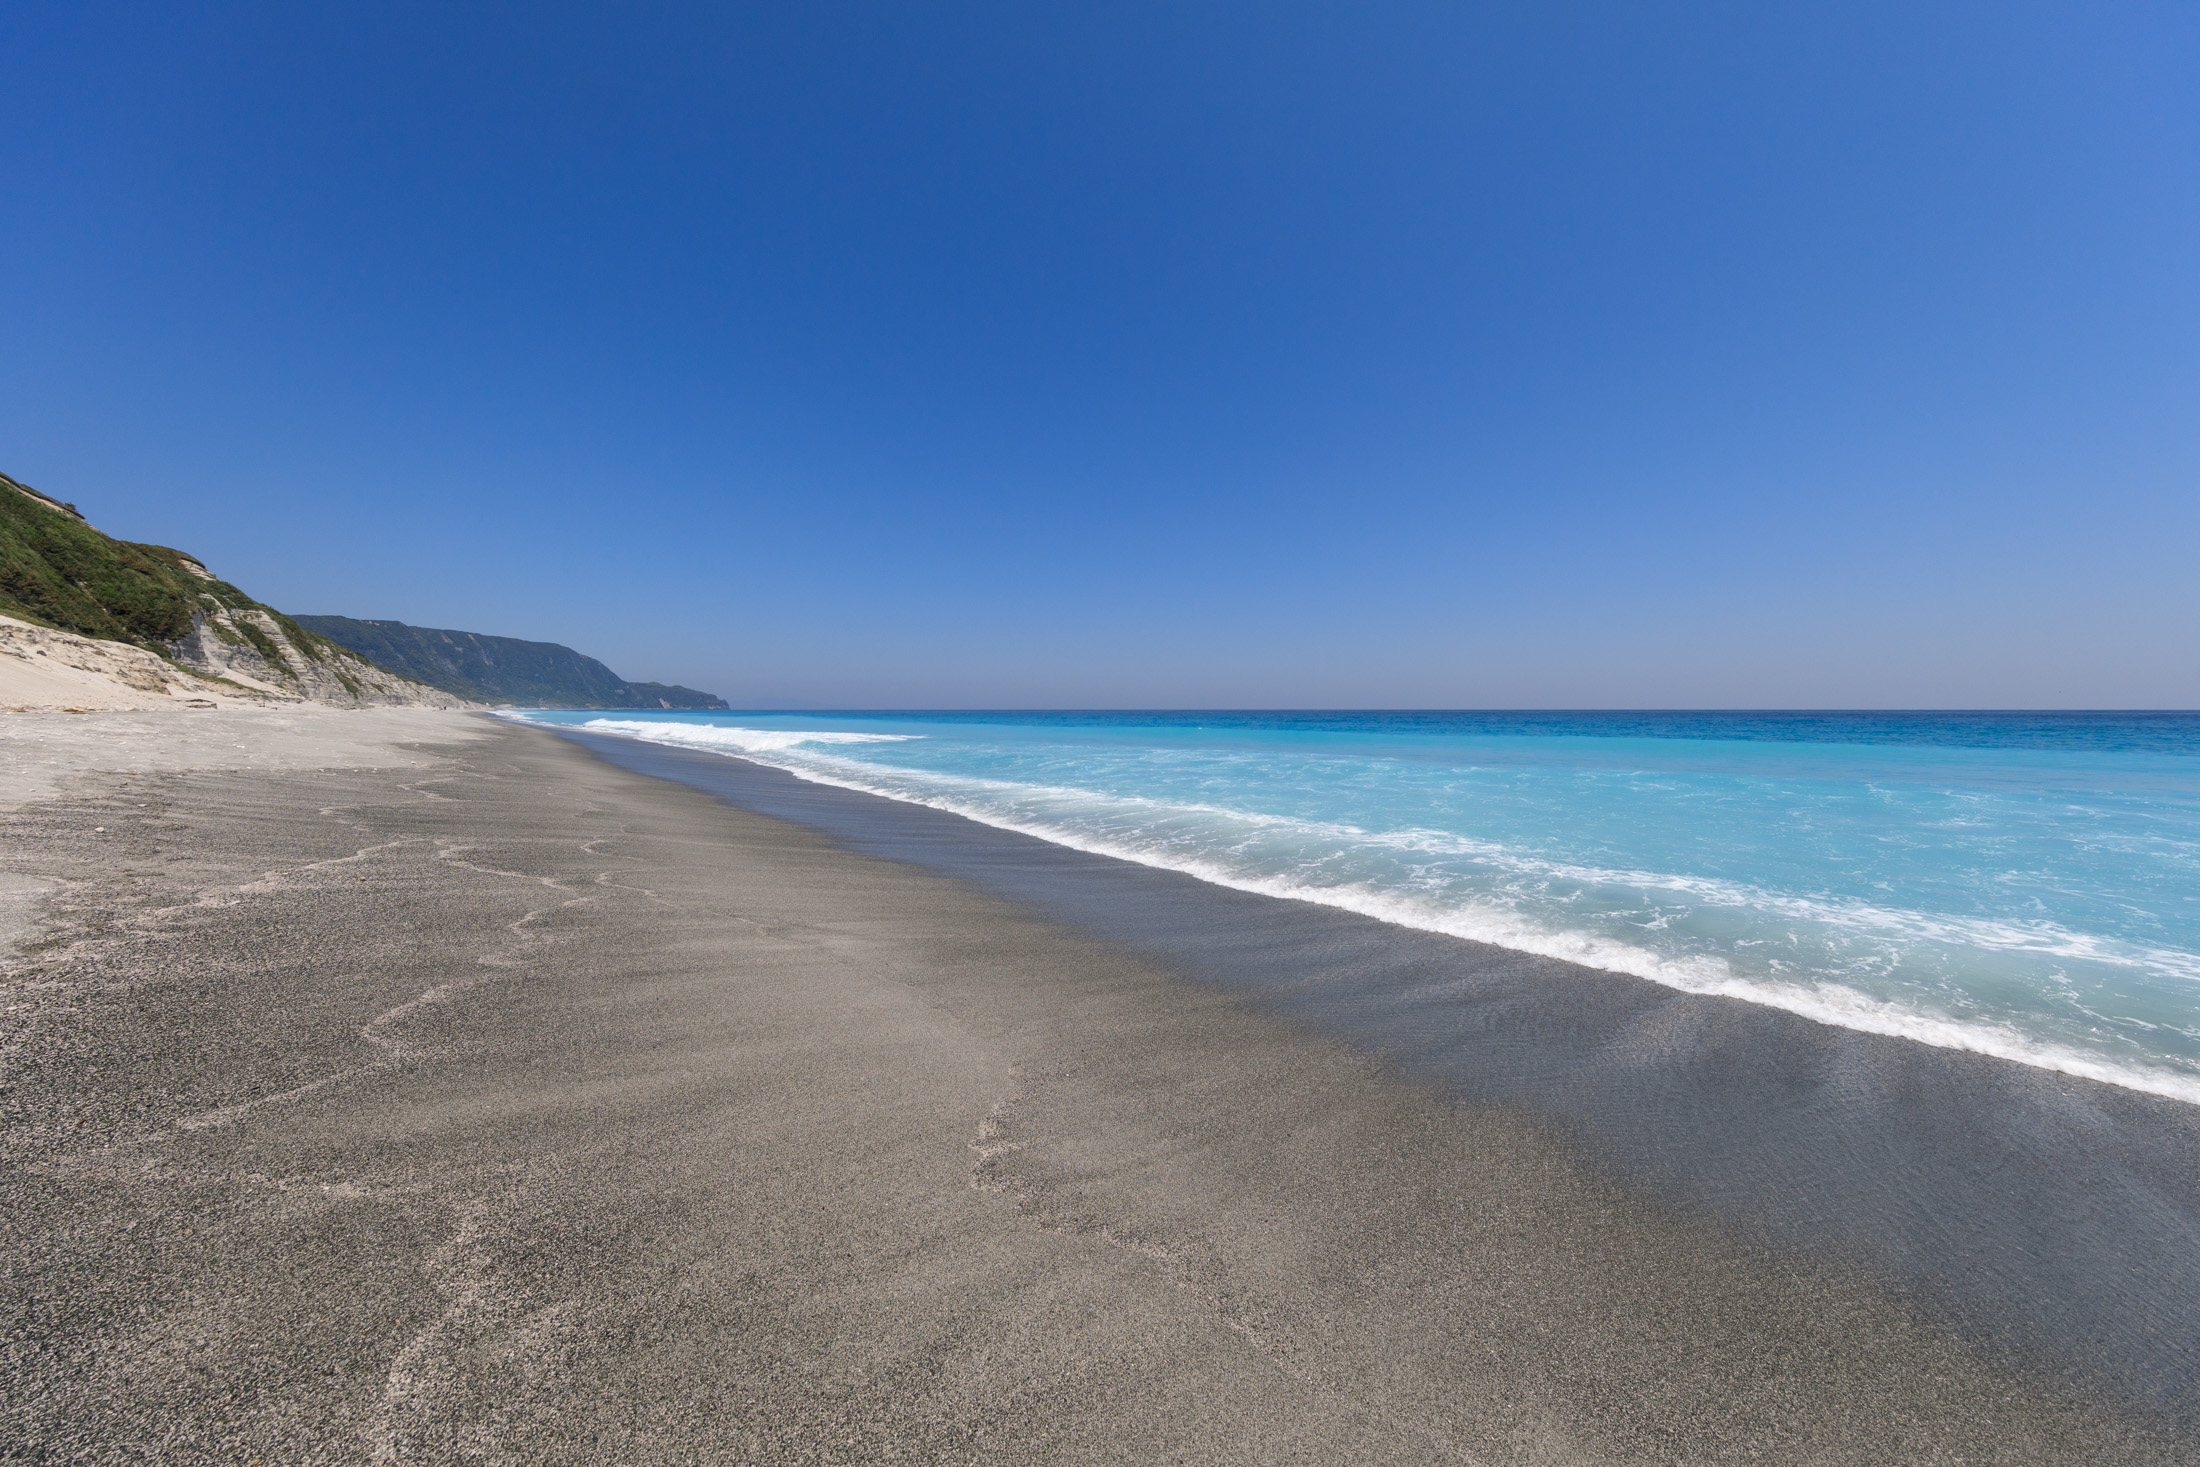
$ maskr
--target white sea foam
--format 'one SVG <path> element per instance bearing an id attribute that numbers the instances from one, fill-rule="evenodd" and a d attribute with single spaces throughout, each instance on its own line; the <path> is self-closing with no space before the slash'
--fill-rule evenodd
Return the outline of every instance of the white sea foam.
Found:
<path id="1" fill-rule="evenodd" d="M 922 736 L 847 732 L 758 730 L 722 725 L 698 725 L 656 721 L 593 719 L 581 725 L 592 731 L 619 734 L 655 742 L 744 754 L 776 752 L 803 745 L 886 743 L 910 741 Z"/>
<path id="2" fill-rule="evenodd" d="M 1827 902 L 1759 890 L 1741 883 L 1549 861 L 1438 830 L 1380 832 L 1222 807 L 862 763 L 833 756 L 830 746 L 903 742 L 921 736 L 817 731 L 772 731 L 655 721 L 596 719 L 581 725 L 589 730 L 748 758 L 810 781 L 940 810 L 1082 851 L 1175 871 L 1229 889 L 1326 905 L 1387 922 L 1646 979 L 1684 992 L 1730 997 L 1780 1009 L 1830 1025 L 1990 1056 L 2200 1105 L 2200 1077 L 2108 1058 L 2030 1036 L 2009 1025 L 1961 1018 L 1875 997 L 1833 980 L 1806 982 L 1742 973 L 1718 955 L 1659 953 L 1594 933 L 1550 927 L 1505 907 L 1452 894 L 1439 901 L 1356 883 L 1314 883 L 1286 873 L 1255 873 L 1229 864 L 1230 844 L 1213 838 L 1142 843 L 1052 820 L 1033 806 L 1144 807 L 1158 816 L 1207 816 L 1253 828 L 1284 829 L 1319 845 L 1378 846 L 1433 855 L 1466 856 L 1526 876 L 1671 893 L 1704 904 L 1752 909 L 1819 924 L 2002 951 L 2150 966 L 2181 976 L 2200 976 L 2200 958 L 2188 953 L 2125 949 L 2054 925 L 1934 916 L 1852 902 Z"/>
<path id="3" fill-rule="evenodd" d="M 1718 878 L 1590 866 L 1543 859 L 1440 831 L 1369 832 L 1346 826 L 1320 826 L 1307 821 L 1306 828 L 1363 843 L 1436 854 L 1468 856 L 1519 874 L 1603 887 L 1624 887 L 1650 893 L 1664 892 L 1707 905 L 1741 908 L 1856 932 L 1957 945 L 1984 951 L 2018 953 L 2144 969 L 2181 979 L 2200 982 L 2200 954 L 2156 947 L 2137 947 L 2069 929 L 2051 921 L 1980 918 L 1920 912 L 1850 900 L 1795 896 Z"/>

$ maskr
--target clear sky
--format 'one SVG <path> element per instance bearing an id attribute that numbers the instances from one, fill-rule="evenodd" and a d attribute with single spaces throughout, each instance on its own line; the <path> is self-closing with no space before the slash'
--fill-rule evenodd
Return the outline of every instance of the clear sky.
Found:
<path id="1" fill-rule="evenodd" d="M 15 2 L 0 9 L 8 94 L 0 141 L 0 469 L 81 506 L 111 534 L 178 545 L 275 606 L 565 641 L 636 677 L 688 682 L 747 706 L 2200 706 L 2200 9 L 2190 4 L 1141 4 L 145 4 Z"/>

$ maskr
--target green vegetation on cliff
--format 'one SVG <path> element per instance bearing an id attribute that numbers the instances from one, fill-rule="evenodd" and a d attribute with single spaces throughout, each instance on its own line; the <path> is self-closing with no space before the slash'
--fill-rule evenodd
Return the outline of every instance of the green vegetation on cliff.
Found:
<path id="1" fill-rule="evenodd" d="M 168 547 L 119 541 L 90 526 L 74 509 L 0 473 L 0 613 L 96 639 L 126 642 L 167 657 L 194 629 L 193 614 L 216 609 L 264 613 L 274 618 L 302 654 L 322 662 L 334 645 L 206 572 L 194 558 Z M 271 662 L 282 663 L 276 647 L 250 619 L 225 618 L 217 634 L 242 639 Z"/>
<path id="2" fill-rule="evenodd" d="M 722 698 L 680 686 L 625 682 L 602 663 L 562 645 L 452 630 L 416 627 L 397 621 L 309 615 L 296 618 L 301 625 L 400 675 L 478 702 L 536 707 L 607 709 L 723 709 L 728 706 Z"/>

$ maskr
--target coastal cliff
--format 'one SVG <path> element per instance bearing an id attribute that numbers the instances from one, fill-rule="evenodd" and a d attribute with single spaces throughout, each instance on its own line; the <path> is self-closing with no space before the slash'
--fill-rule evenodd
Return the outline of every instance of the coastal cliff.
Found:
<path id="1" fill-rule="evenodd" d="M 337 616 L 298 616 L 297 624 L 407 677 L 484 704 L 597 709 L 727 709 L 721 697 L 676 685 L 625 681 L 601 662 L 562 645 L 457 630 L 417 627 L 393 620 L 368 620 Z"/>
<path id="2" fill-rule="evenodd" d="M 94 528 L 76 508 L 0 474 L 0 704 L 14 706 L 144 707 L 298 703 L 345 707 L 388 706 L 467 707 L 472 701 L 389 671 L 307 628 L 217 577 L 194 557 L 169 547 L 120 541 Z"/>

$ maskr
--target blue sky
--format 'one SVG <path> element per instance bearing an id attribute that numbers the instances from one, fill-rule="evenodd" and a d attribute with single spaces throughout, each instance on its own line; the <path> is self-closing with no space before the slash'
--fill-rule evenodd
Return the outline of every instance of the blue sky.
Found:
<path id="1" fill-rule="evenodd" d="M 633 676 L 701 685 L 746 706 L 2200 706 L 2200 12 L 2189 5 L 855 5 L 31 4 L 0 9 L 11 101 L 0 143 L 0 469 L 83 506 L 111 534 L 183 546 L 273 605 L 565 641 Z"/>

